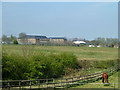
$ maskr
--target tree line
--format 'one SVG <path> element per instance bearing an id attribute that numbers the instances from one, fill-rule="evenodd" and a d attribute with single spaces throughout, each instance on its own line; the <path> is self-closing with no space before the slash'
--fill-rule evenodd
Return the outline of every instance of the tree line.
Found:
<path id="1" fill-rule="evenodd" d="M 17 37 L 12 35 L 9 37 L 6 35 L 2 35 L 2 43 L 5 44 L 18 44 L 17 39 Z"/>
<path id="2" fill-rule="evenodd" d="M 82 40 L 83 42 L 84 40 L 87 44 L 91 44 L 96 46 L 99 45 L 100 45 L 104 47 L 111 47 L 118 46 L 119 40 L 118 42 L 118 38 L 109 38 L 99 37 L 95 39 L 90 41 L 91 40 L 87 40 L 83 39 Z M 14 44 L 18 44 L 17 40 L 17 37 L 12 35 L 9 37 L 5 35 L 3 35 L 2 38 L 2 42 L 6 43 L 7 44 L 12 44 L 10 43 Z M 67 41 L 65 45 L 74 45 L 71 43 L 75 40 L 81 40 L 81 39 L 77 38 L 72 38 L 74 39 L 68 40 Z M 25 39 L 26 33 L 19 33 L 19 37 L 18 38 Z"/>
<path id="3" fill-rule="evenodd" d="M 100 37 L 96 38 L 96 39 L 91 41 L 92 44 L 97 45 L 105 46 L 110 47 L 118 46 L 118 39 L 116 38 L 109 38 Z"/>

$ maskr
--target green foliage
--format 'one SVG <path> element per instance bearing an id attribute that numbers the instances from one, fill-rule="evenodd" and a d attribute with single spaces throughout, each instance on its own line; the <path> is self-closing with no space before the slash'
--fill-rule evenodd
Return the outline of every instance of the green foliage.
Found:
<path id="1" fill-rule="evenodd" d="M 11 41 L 15 40 L 14 39 L 13 35 L 11 35 L 10 38 Z"/>
<path id="2" fill-rule="evenodd" d="M 54 78 L 62 76 L 60 75 L 65 75 L 70 73 L 74 71 L 78 68 L 80 69 L 81 68 L 87 69 L 93 67 L 99 69 L 104 69 L 108 67 L 108 68 L 113 66 L 116 65 L 115 59 L 117 58 L 117 49 L 113 48 L 96 48 L 82 47 L 56 46 L 46 46 L 28 45 L 3 45 L 2 47 L 3 53 L 4 51 L 2 58 L 2 67 L 3 75 L 2 75 L 4 80 L 11 79 L 29 79 L 48 78 Z"/>
<path id="3" fill-rule="evenodd" d="M 13 54 L 7 55 L 9 54 L 4 53 L 2 57 L 3 65 L 2 67 L 3 71 L 3 78 L 4 80 L 13 79 L 13 80 L 16 79 L 16 80 L 21 79 L 30 79 L 47 78 L 51 78 L 60 77 L 63 73 L 64 75 L 66 71 L 67 72 L 68 71 L 64 68 L 69 68 L 73 69 L 77 68 L 77 63 L 76 58 L 73 54 L 69 53 L 53 54 L 46 54 L 42 53 L 40 54 L 32 55 L 29 57 L 25 57 L 18 55 Z"/>
<path id="4" fill-rule="evenodd" d="M 14 40 L 13 44 L 18 44 L 18 41 L 16 40 Z"/>
<path id="5" fill-rule="evenodd" d="M 26 60 L 26 59 L 22 57 L 17 55 L 13 55 L 3 54 L 2 57 L 2 70 L 3 78 L 4 80 L 9 79 L 14 79 L 12 80 L 19 79 L 17 80 L 22 79 L 26 79 L 26 75 L 25 77 L 24 75 L 25 72 L 29 72 L 29 62 L 30 64 L 29 60 Z"/>
<path id="6" fill-rule="evenodd" d="M 116 48 L 110 48 L 106 47 L 102 48 L 103 47 L 97 48 L 98 47 L 91 48 L 87 47 L 83 47 L 67 46 L 47 46 L 31 45 L 2 45 L 3 50 L 4 49 L 8 52 L 12 54 L 16 53 L 15 54 L 25 55 L 29 53 L 29 50 L 31 54 L 31 52 L 38 53 L 38 54 L 42 52 L 46 54 L 52 53 L 57 54 L 65 52 L 74 53 L 72 54 L 76 55 L 78 60 L 95 60 L 99 61 L 103 60 L 107 61 L 105 60 L 114 60 L 118 58 L 118 49 Z"/>
<path id="7" fill-rule="evenodd" d="M 105 61 L 95 61 L 93 62 L 93 66 L 96 68 L 101 68 L 105 69 L 115 66 L 117 62 L 117 60 L 109 60 Z"/>
<path id="8" fill-rule="evenodd" d="M 110 47 L 114 47 L 114 44 L 110 44 Z"/>
<path id="9" fill-rule="evenodd" d="M 110 86 L 110 84 L 108 83 L 106 84 L 105 82 L 104 86 Z"/>
<path id="10" fill-rule="evenodd" d="M 115 45 L 118 45 L 118 39 L 116 38 L 107 38 L 99 37 L 95 40 L 94 41 L 95 46 L 96 44 L 104 46 L 110 46 L 111 47 Z"/>

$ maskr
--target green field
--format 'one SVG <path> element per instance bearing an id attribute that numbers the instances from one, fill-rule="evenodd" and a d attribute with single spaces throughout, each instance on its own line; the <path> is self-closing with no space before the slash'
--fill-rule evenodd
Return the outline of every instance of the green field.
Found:
<path id="1" fill-rule="evenodd" d="M 99 47 L 101 48 L 93 47 L 94 48 L 89 47 L 85 47 L 69 46 L 49 46 L 29 45 L 2 45 L 2 72 L 3 80 L 27 80 L 36 79 L 55 78 L 60 78 L 65 77 L 63 78 L 70 77 L 84 75 L 96 73 L 97 72 L 106 70 L 108 68 L 115 66 L 118 58 L 118 50 L 117 48 Z M 112 84 L 109 86 L 105 86 L 102 84 L 98 85 L 100 84 L 93 85 L 95 84 L 85 84 L 87 85 L 77 86 L 77 88 L 85 88 L 85 87 L 89 88 L 91 87 L 96 88 L 100 87 L 101 88 L 112 88 L 115 86 Z M 112 83 L 117 83 L 117 78 L 118 80 L 117 74 L 119 73 L 115 73 L 115 74 L 109 77 L 109 82 Z M 97 81 L 94 83 L 101 83 L 101 80 Z"/>
<path id="2" fill-rule="evenodd" d="M 2 55 L 3 75 L 3 79 L 27 79 L 46 78 L 57 78 L 62 76 L 65 77 L 74 76 L 75 74 L 80 75 L 84 75 L 94 73 L 99 71 L 103 71 L 105 69 L 115 66 L 118 58 L 118 50 L 117 48 L 99 47 L 101 48 L 93 47 L 95 48 L 86 47 L 68 46 L 48 46 L 30 45 L 2 45 Z M 9 78 L 8 76 L 9 74 Z"/>
<path id="3" fill-rule="evenodd" d="M 103 84 L 101 79 L 97 81 L 90 84 L 87 84 L 79 86 L 73 87 L 74 88 L 118 88 L 118 74 L 120 74 L 120 71 L 115 73 L 111 76 L 109 76 L 108 80 L 110 84 L 107 86 L 106 86 Z"/>
<path id="4" fill-rule="evenodd" d="M 32 54 L 32 55 L 35 54 L 40 54 L 42 52 L 46 54 L 51 53 L 56 54 L 64 52 L 70 52 L 77 56 L 78 60 L 98 60 L 96 61 L 101 60 L 114 60 L 118 59 L 118 49 L 116 48 L 100 47 L 99 48 L 97 47 L 85 47 L 69 46 L 47 46 L 31 45 L 27 46 L 21 45 L 2 45 L 2 47 L 3 51 L 8 53 L 11 54 L 29 55 Z"/>

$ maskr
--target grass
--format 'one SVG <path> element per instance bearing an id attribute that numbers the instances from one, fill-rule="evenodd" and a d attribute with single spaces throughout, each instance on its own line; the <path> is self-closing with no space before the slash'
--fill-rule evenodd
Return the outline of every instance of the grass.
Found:
<path id="1" fill-rule="evenodd" d="M 46 54 L 52 53 L 57 54 L 63 52 L 71 52 L 75 54 L 78 58 L 78 60 L 98 60 L 96 61 L 101 60 L 116 60 L 118 57 L 118 49 L 116 48 L 100 47 L 100 48 L 95 47 L 91 48 L 89 47 L 85 47 L 69 46 L 47 46 L 31 45 L 27 46 L 21 45 L 2 45 L 2 47 L 3 51 L 8 52 L 10 53 L 8 54 L 20 54 L 20 55 L 25 53 L 26 54 L 32 53 L 33 54 L 39 54 L 40 52 L 44 52 Z"/>
<path id="2" fill-rule="evenodd" d="M 118 49 L 116 48 L 100 47 L 101 48 L 93 47 L 85 47 L 69 46 L 48 46 L 32 45 L 2 45 L 3 54 L 5 52 L 11 56 L 12 55 L 16 55 L 21 56 L 21 55 L 29 57 L 36 55 L 37 56 L 38 54 L 38 56 L 42 54 L 42 55 L 47 54 L 57 54 L 65 52 L 69 52 L 72 53 L 77 56 L 77 59 L 81 65 L 79 65 L 83 67 L 83 68 L 87 67 L 84 65 L 87 63 L 87 65 L 94 65 L 95 69 L 91 68 L 93 69 L 86 71 L 87 70 L 80 71 L 79 75 L 81 75 L 85 73 L 89 74 L 90 73 L 94 73 L 104 69 L 103 64 L 105 63 L 102 61 L 106 61 L 109 62 L 109 60 L 116 60 L 118 57 Z M 101 61 L 101 63 L 98 63 L 96 64 L 91 61 Z M 75 73 L 76 75 L 76 71 L 71 72 L 71 71 L 70 69 L 70 74 Z M 87 60 L 87 62 L 83 62 L 81 61 L 83 60 Z M 105 65 L 109 66 L 106 64 L 105 64 Z M 103 67 L 102 69 L 100 68 Z M 41 53 L 42 52 L 44 53 Z M 88 62 L 89 61 L 91 62 Z M 97 67 L 98 66 L 100 67 Z"/>
<path id="3" fill-rule="evenodd" d="M 102 84 L 102 80 L 101 79 L 90 84 L 89 83 L 84 85 L 73 87 L 74 88 L 118 88 L 118 73 L 120 73 L 120 69 L 119 72 L 117 72 L 110 76 L 109 77 L 108 79 L 110 84 Z"/>
<path id="4" fill-rule="evenodd" d="M 101 61 L 114 60 L 118 59 L 118 49 L 116 48 L 101 47 L 99 48 L 95 47 L 91 48 L 89 47 L 85 47 L 69 46 L 47 46 L 31 45 L 27 45 L 29 46 L 23 45 L 2 45 L 3 54 L 5 52 L 11 55 L 15 55 L 14 54 L 26 56 L 26 54 L 29 58 L 32 55 L 37 54 L 37 55 L 41 54 L 41 52 L 45 53 L 46 54 L 52 53 L 54 54 L 58 54 L 64 52 L 70 52 L 77 56 L 78 61 L 85 60 Z M 107 85 L 109 86 L 104 86 L 104 84 L 85 84 L 87 85 L 83 85 L 75 87 L 73 88 L 114 88 L 114 86 L 113 84 Z M 104 69 L 98 68 L 94 68 L 93 70 L 93 68 L 89 70 L 85 70 L 82 72 L 83 71 L 77 72 L 75 72 L 75 74 L 82 75 L 85 73 L 86 74 L 88 74 L 98 72 Z M 113 75 L 109 77 L 109 83 L 119 83 L 117 82 L 118 80 L 118 76 L 117 78 L 118 72 Z M 101 83 L 101 80 L 97 80 L 99 81 L 93 82 L 96 83 Z M 117 86 L 117 85 L 115 86 L 116 88 Z M 73 75 L 71 77 L 74 75 L 74 72 Z M 67 76 L 62 76 L 65 77 Z M 70 77 L 69 75 L 68 77 Z"/>
<path id="5" fill-rule="evenodd" d="M 75 77 L 81 76 L 88 75 L 102 71 L 107 70 L 105 69 L 95 68 L 91 68 L 87 70 L 82 70 L 74 72 L 73 72 L 69 75 L 64 75 L 63 78 L 74 77 Z"/>

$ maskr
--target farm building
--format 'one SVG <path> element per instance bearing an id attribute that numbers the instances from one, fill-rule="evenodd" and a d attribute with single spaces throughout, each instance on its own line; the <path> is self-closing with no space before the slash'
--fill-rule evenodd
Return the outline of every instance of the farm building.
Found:
<path id="1" fill-rule="evenodd" d="M 30 35 L 26 35 L 25 38 L 18 38 L 17 40 L 19 45 L 20 44 L 36 44 L 41 41 L 46 41 L 47 40 L 48 41 L 46 36 L 40 36 Z"/>
<path id="2" fill-rule="evenodd" d="M 62 37 L 52 37 L 48 38 L 45 36 L 40 36 L 30 35 L 26 35 L 25 38 L 18 38 L 17 40 L 19 45 L 20 44 L 39 44 L 52 43 L 64 43 L 68 40 L 66 38 Z"/>
<path id="3" fill-rule="evenodd" d="M 68 40 L 64 37 L 50 37 L 49 40 L 51 43 L 64 43 Z"/>
<path id="4" fill-rule="evenodd" d="M 95 47 L 95 45 L 91 45 L 90 43 L 89 47 Z"/>
<path id="5" fill-rule="evenodd" d="M 78 45 L 86 45 L 86 42 L 82 41 L 80 41 L 76 40 L 78 41 L 73 41 L 73 44 Z"/>

